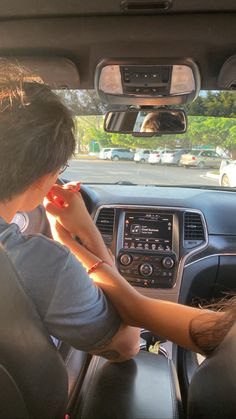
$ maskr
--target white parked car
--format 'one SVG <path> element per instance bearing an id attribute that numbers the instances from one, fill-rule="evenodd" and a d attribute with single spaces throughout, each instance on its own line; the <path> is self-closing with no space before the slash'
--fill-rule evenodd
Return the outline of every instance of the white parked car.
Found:
<path id="1" fill-rule="evenodd" d="M 167 151 L 167 149 L 160 149 L 162 150 L 158 150 L 152 151 L 148 159 L 148 163 L 153 164 L 157 164 L 161 163 L 161 158 L 163 153 Z"/>
<path id="2" fill-rule="evenodd" d="M 146 149 L 141 149 L 137 151 L 136 152 L 134 156 L 134 161 L 137 163 L 144 163 L 148 162 L 149 157 L 151 152 L 152 152 L 152 150 Z"/>
<path id="3" fill-rule="evenodd" d="M 232 161 L 233 160 L 223 160 L 220 167 L 220 176 L 219 180 L 220 186 L 229 187 L 236 187 L 236 160 Z"/>
<path id="4" fill-rule="evenodd" d="M 134 152 L 130 149 L 120 148 L 111 148 L 107 154 L 107 159 L 116 161 L 121 160 L 133 160 L 134 156 Z"/>
<path id="5" fill-rule="evenodd" d="M 187 153 L 191 150 L 185 149 L 175 149 L 171 150 L 167 150 L 164 152 L 163 153 L 161 157 L 161 162 L 162 164 L 175 165 L 179 165 L 180 161 L 182 155 Z"/>
<path id="6" fill-rule="evenodd" d="M 102 148 L 99 153 L 99 159 L 106 160 L 107 160 L 108 157 L 107 156 L 108 152 L 112 149 L 110 148 Z"/>

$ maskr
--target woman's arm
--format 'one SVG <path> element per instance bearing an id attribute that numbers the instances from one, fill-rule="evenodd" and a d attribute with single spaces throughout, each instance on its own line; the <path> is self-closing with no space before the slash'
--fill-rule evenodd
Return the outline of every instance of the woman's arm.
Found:
<path id="1" fill-rule="evenodd" d="M 134 289 L 119 273 L 114 267 L 110 266 L 106 263 L 102 263 L 91 275 L 97 285 L 101 287 L 115 306 L 125 324 L 137 327 L 143 327 L 187 349 L 197 352 L 204 353 L 193 341 L 190 332 L 190 326 L 192 321 L 197 319 L 199 328 L 216 321 L 222 316 L 222 313 L 212 312 L 162 300 L 156 300 L 143 296 Z M 57 224 L 57 239 L 63 244 L 67 245 L 74 254 L 88 270 L 96 263 L 101 260 L 81 245 L 75 240 L 64 230 L 62 226 Z"/>
<path id="2" fill-rule="evenodd" d="M 212 312 L 166 301 L 153 299 L 143 296 L 134 289 L 119 273 L 115 267 L 103 241 L 96 241 L 99 236 L 96 231 L 96 225 L 91 226 L 92 220 L 83 206 L 81 212 L 81 203 L 76 195 L 72 193 L 65 195 L 63 190 L 63 199 L 68 199 L 70 205 L 62 210 L 57 208 L 52 204 L 45 207 L 53 216 L 50 220 L 54 238 L 69 247 L 74 254 L 88 270 L 96 263 L 101 260 L 105 261 L 90 275 L 109 297 L 112 302 L 116 307 L 125 324 L 132 326 L 143 327 L 185 348 L 198 352 L 203 352 L 196 345 L 192 339 L 190 332 L 190 326 L 192 321 L 196 319 L 199 327 L 208 327 L 209 322 L 213 323 L 222 317 L 223 313 L 219 312 Z M 80 245 L 77 241 L 72 238 L 68 231 L 73 234 L 78 234 L 81 238 L 81 230 L 84 242 L 87 246 Z M 84 222 L 78 219 L 82 212 Z M 88 229 L 88 239 L 86 239 L 86 225 Z M 87 243 L 93 242 L 92 237 L 95 242 L 93 245 Z"/>
<path id="3" fill-rule="evenodd" d="M 199 309 L 183 305 L 162 300 L 153 299 L 143 296 L 136 291 L 118 272 L 114 272 L 112 268 L 106 265 L 101 265 L 91 276 L 94 280 L 105 292 L 116 307 L 124 322 L 133 326 L 143 327 L 187 349 L 197 352 L 204 353 L 204 351 L 196 345 L 191 336 L 190 329 L 192 321 L 197 321 L 198 327 L 203 329 L 209 327 L 220 319 L 225 314 L 221 312 L 214 312 L 207 310 Z M 212 339 L 209 333 L 208 339 Z"/>

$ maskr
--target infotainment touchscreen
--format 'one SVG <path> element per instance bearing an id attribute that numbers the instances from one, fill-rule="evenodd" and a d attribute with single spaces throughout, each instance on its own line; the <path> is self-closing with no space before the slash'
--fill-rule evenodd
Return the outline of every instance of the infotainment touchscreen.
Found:
<path id="1" fill-rule="evenodd" d="M 171 251 L 172 247 L 173 215 L 154 212 L 125 212 L 125 221 L 124 232 L 123 247 L 127 249 L 141 249 L 155 251 Z"/>

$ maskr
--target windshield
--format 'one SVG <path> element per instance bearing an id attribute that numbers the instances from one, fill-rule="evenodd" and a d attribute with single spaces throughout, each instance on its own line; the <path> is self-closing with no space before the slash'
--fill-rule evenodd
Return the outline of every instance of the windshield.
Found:
<path id="1" fill-rule="evenodd" d="M 62 90 L 56 92 L 73 112 L 75 124 L 76 148 L 75 154 L 63 176 L 67 180 L 80 180 L 85 183 L 125 183 L 129 182 L 142 185 L 179 185 L 217 187 L 230 185 L 221 181 L 223 167 L 229 165 L 236 157 L 236 96 L 234 92 L 202 91 L 196 101 L 181 107 L 187 112 L 188 126 L 186 134 L 165 135 L 148 138 L 140 137 L 135 137 L 129 134 L 114 134 L 105 132 L 103 128 L 104 116 L 109 107 L 101 102 L 93 90 Z M 153 150 L 158 150 L 154 154 Z"/>

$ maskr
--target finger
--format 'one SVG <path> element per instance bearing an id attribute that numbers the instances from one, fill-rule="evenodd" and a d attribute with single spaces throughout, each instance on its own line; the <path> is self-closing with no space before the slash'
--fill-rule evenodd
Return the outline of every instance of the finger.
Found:
<path id="1" fill-rule="evenodd" d="M 48 201 L 56 205 L 57 207 L 62 208 L 65 206 L 66 206 L 66 204 L 65 200 L 60 197 L 51 190 L 50 190 L 47 195 L 46 197 L 47 201 Z"/>
<path id="2" fill-rule="evenodd" d="M 65 188 L 73 191 L 73 192 L 77 192 L 80 191 L 81 187 L 81 186 L 80 182 L 75 183 L 77 184 L 69 184 L 68 186 L 68 183 L 65 187 Z"/>
<path id="3" fill-rule="evenodd" d="M 45 208 L 47 212 L 55 217 L 57 217 L 61 215 L 61 209 L 62 211 L 61 207 L 57 206 L 56 204 L 49 201 L 48 201 L 44 203 Z"/>
<path id="4" fill-rule="evenodd" d="M 72 181 L 70 182 L 68 182 L 62 185 L 63 189 L 73 189 L 73 190 L 80 187 L 81 182 L 77 181 L 78 182 Z"/>
<path id="5" fill-rule="evenodd" d="M 49 197 L 51 193 L 52 194 L 57 196 L 61 198 L 65 201 L 69 203 L 71 200 L 73 196 L 73 192 L 75 192 L 71 189 L 66 189 L 61 186 L 57 185 L 54 185 L 49 192 Z"/>

